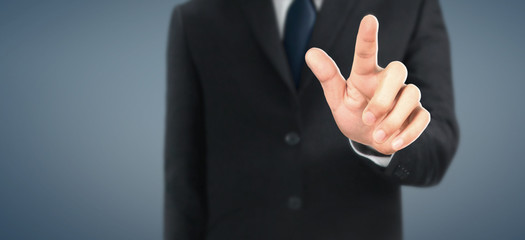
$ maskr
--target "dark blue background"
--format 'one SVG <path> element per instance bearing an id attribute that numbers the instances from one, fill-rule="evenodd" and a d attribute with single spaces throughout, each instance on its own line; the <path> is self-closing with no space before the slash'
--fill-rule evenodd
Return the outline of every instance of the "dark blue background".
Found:
<path id="1" fill-rule="evenodd" d="M 172 7 L 180 1 L 69 1 L 1 0 L 0 5 L 0 239 L 162 239 L 162 161 L 165 83 L 165 51 L 169 17 Z M 517 0 L 487 1 L 443 0 L 442 4 L 452 41 L 454 76 L 458 115 L 461 127 L 461 141 L 459 151 L 445 179 L 439 186 L 431 188 L 404 188 L 403 204 L 406 239 L 523 239 L 525 218 L 524 168 L 524 95 L 525 83 L 523 69 L 525 50 L 525 3 Z"/>

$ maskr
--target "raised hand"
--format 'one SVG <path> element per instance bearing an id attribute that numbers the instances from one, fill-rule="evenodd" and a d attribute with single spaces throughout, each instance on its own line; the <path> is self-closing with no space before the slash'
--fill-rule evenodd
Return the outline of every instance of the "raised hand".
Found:
<path id="1" fill-rule="evenodd" d="M 388 155 L 406 147 L 418 138 L 430 122 L 430 114 L 420 103 L 421 94 L 419 88 L 412 84 L 404 84 L 408 73 L 404 64 L 397 61 L 392 62 L 384 69 L 378 66 L 377 61 L 378 43 L 377 36 L 379 24 L 377 19 L 371 15 L 367 15 L 362 19 L 357 36 L 354 59 L 349 79 L 345 80 L 334 61 L 322 50 L 317 48 L 310 49 L 305 56 L 307 64 L 320 82 L 323 88 L 328 105 L 339 128 L 344 135 L 354 141 L 367 145 L 384 154 Z"/>

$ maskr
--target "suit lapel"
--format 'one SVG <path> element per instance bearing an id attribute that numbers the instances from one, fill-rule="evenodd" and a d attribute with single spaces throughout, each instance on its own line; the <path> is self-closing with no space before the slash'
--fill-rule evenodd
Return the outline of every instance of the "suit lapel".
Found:
<path id="1" fill-rule="evenodd" d="M 238 0 L 243 12 L 258 43 L 263 51 L 288 87 L 294 94 L 298 92 L 295 86 L 282 42 L 279 36 L 274 8 L 271 0 Z M 322 7 L 317 16 L 316 20 L 310 41 L 309 47 L 318 47 L 328 51 L 336 39 L 344 24 L 347 16 L 351 15 L 353 11 L 352 7 L 356 1 L 354 0 L 324 0 Z M 299 92 L 310 84 L 315 77 L 306 65 L 302 71 L 302 78 L 299 88 Z"/>
<path id="2" fill-rule="evenodd" d="M 348 16 L 352 15 L 355 10 L 352 6 L 354 6 L 355 0 L 324 0 L 321 10 L 318 13 L 310 41 L 309 47 L 317 47 L 327 51 L 329 51 L 344 25 Z M 316 78 L 315 77 L 308 68 L 306 65 L 302 71 L 302 77 L 299 91 L 301 91 Z"/>
<path id="3" fill-rule="evenodd" d="M 263 51 L 288 87 L 293 93 L 297 92 L 292 76 L 283 45 L 280 39 L 278 31 L 275 13 L 271 0 L 240 0 L 238 1 L 241 6 L 245 16 L 249 23 L 253 33 Z"/>

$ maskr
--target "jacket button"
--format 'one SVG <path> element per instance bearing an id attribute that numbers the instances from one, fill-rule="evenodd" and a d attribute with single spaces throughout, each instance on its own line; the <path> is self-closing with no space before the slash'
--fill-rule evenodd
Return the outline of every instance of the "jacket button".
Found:
<path id="1" fill-rule="evenodd" d="M 301 198 L 295 196 L 288 198 L 288 207 L 292 210 L 299 210 L 302 206 L 302 202 Z"/>
<path id="2" fill-rule="evenodd" d="M 285 135 L 284 139 L 287 144 L 291 146 L 297 145 L 300 141 L 300 139 L 299 135 L 295 132 L 290 132 Z"/>

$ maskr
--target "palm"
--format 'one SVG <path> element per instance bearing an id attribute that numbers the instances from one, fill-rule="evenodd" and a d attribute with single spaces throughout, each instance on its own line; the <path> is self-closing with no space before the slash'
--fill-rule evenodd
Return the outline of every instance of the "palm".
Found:
<path id="1" fill-rule="evenodd" d="M 363 115 L 366 105 L 362 104 L 358 104 L 352 107 L 348 107 L 344 104 L 339 104 L 332 112 L 335 121 L 341 132 L 346 136 L 354 141 L 369 145 L 373 144 L 372 133 L 374 130 L 374 126 L 367 125 L 362 121 Z M 372 82 L 376 82 L 374 74 L 369 76 L 360 76 L 358 77 L 352 76 L 346 81 L 352 82 L 359 89 L 373 89 Z M 366 100 L 367 98 L 365 95 L 359 92 L 354 92 L 357 96 Z"/>

